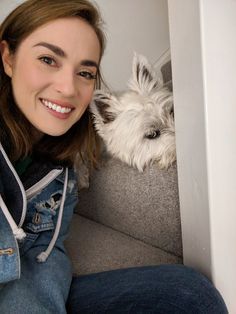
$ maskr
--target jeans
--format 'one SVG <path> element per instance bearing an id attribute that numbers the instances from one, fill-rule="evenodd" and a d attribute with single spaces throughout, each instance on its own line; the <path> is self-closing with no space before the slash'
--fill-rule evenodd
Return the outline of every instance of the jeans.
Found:
<path id="1" fill-rule="evenodd" d="M 163 265 L 159 266 L 132 268 L 105 272 L 74 277 L 72 283 L 67 306 L 68 313 L 93 314 L 115 314 L 122 313 L 139 314 L 144 313 L 149 314 L 153 313 L 164 314 L 182 314 L 186 313 L 191 314 L 221 314 L 228 313 L 223 299 L 207 278 L 192 269 L 182 265 Z"/>

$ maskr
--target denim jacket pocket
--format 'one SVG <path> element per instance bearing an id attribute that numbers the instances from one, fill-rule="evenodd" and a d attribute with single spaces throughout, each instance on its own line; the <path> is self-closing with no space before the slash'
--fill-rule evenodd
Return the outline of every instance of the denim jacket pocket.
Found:
<path id="1" fill-rule="evenodd" d="M 39 235 L 40 234 L 34 233 L 26 233 L 26 237 L 23 241 L 19 243 L 20 255 L 22 256 L 30 249 L 37 239 Z"/>
<path id="2" fill-rule="evenodd" d="M 53 230 L 54 228 L 54 219 L 59 209 L 62 195 L 62 191 L 59 190 L 46 197 L 45 193 L 41 193 L 37 198 L 37 196 L 30 200 L 28 204 L 27 213 L 24 225 L 24 230 L 30 232 L 36 233 L 40 233 L 44 231 Z"/>

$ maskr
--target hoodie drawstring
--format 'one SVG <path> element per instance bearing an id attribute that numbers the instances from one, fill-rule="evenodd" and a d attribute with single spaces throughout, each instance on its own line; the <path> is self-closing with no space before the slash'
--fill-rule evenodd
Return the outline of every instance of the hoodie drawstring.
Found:
<path id="1" fill-rule="evenodd" d="M 62 220 L 64 205 L 66 197 L 66 194 L 68 182 L 68 168 L 66 168 L 65 171 L 65 178 L 63 190 L 62 198 L 60 206 L 59 211 L 57 222 L 54 234 L 46 250 L 40 253 L 37 257 L 37 261 L 41 263 L 46 261 L 52 250 L 56 242 L 60 231 Z"/>
<path id="2" fill-rule="evenodd" d="M 16 239 L 20 241 L 22 241 L 26 236 L 26 235 L 23 229 L 18 227 L 15 222 L 8 210 L 8 209 L 1 195 L 0 196 L 0 208 L 2 209 L 3 213 L 9 224 Z"/>

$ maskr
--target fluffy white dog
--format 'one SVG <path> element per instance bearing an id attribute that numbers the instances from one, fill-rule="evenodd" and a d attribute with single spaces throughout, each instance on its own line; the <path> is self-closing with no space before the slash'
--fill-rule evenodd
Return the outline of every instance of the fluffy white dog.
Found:
<path id="1" fill-rule="evenodd" d="M 128 90 L 120 95 L 116 95 L 112 93 L 100 90 L 95 91 L 93 100 L 90 106 L 90 110 L 93 115 L 95 128 L 104 141 L 107 151 L 116 157 L 141 171 L 148 165 L 156 162 L 160 168 L 167 168 L 176 160 L 175 139 L 173 108 L 173 100 L 172 93 L 166 88 L 158 77 L 154 68 L 144 56 L 135 54 L 133 61 L 132 76 L 128 84 Z"/>

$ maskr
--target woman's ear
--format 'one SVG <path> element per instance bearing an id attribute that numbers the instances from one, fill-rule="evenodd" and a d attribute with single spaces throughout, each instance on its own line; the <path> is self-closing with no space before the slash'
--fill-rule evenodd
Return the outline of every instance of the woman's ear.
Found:
<path id="1" fill-rule="evenodd" d="M 4 68 L 5 73 L 10 77 L 12 77 L 13 59 L 13 54 L 10 53 L 9 47 L 8 43 L 4 40 L 0 43 L 0 49 L 2 61 Z"/>

